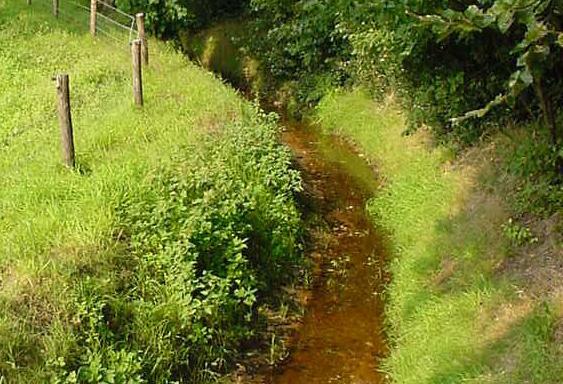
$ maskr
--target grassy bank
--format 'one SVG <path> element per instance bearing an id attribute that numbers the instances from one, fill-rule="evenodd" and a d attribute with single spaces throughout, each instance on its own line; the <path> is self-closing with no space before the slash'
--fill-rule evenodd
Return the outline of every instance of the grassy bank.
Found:
<path id="1" fill-rule="evenodd" d="M 383 366 L 395 383 L 558 383 L 563 375 L 561 257 L 560 223 L 558 214 L 542 219 L 528 218 L 527 226 L 512 219 L 514 212 L 508 198 L 518 182 L 506 171 L 511 160 L 526 153 L 522 144 L 531 141 L 532 131 L 518 131 L 510 138 L 500 135 L 456 158 L 447 149 L 433 146 L 427 134 L 420 132 L 412 136 L 402 136 L 405 125 L 404 118 L 392 100 L 382 103 L 373 102 L 361 91 L 338 93 L 324 99 L 318 109 L 319 122 L 327 131 L 349 137 L 376 165 L 384 180 L 380 193 L 371 200 L 368 208 L 375 220 L 389 232 L 394 254 L 389 266 L 392 277 L 387 293 L 387 319 L 392 351 Z"/>
<path id="2" fill-rule="evenodd" d="M 289 169 L 290 154 L 277 143 L 275 125 L 213 76 L 195 67 L 163 44 L 151 41 L 151 66 L 144 73 L 146 104 L 143 110 L 133 107 L 128 46 L 117 46 L 103 37 L 93 41 L 83 27 L 74 28 L 63 17 L 57 22 L 40 0 L 30 7 L 18 0 L 0 0 L 0 257 L 0 382 L 86 382 L 208 382 L 229 368 L 242 343 L 253 339 L 258 321 L 256 308 L 268 301 L 282 284 L 291 278 L 293 267 L 299 263 L 296 247 L 300 218 L 293 204 L 293 194 L 300 188 L 298 175 Z M 69 72 L 78 164 L 76 172 L 61 167 L 53 74 Z"/>

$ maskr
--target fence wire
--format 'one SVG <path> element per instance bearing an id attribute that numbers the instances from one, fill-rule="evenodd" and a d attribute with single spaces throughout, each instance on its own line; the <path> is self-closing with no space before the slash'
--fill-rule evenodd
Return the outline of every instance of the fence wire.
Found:
<path id="1" fill-rule="evenodd" d="M 111 42 L 121 47 L 128 47 L 132 40 L 136 38 L 137 34 L 136 18 L 118 9 L 114 6 L 104 1 L 97 0 L 96 33 Z M 77 0 L 59 0 L 58 19 L 69 23 L 83 31 L 88 31 L 90 23 L 90 2 Z M 34 0 L 30 6 L 40 8 L 54 15 L 54 5 L 53 0 Z"/>
<path id="2" fill-rule="evenodd" d="M 135 22 L 135 18 L 131 15 L 124 12 L 112 5 L 100 0 L 96 2 L 101 6 L 100 11 L 109 16 L 116 21 L 124 25 L 128 25 L 132 22 Z"/>

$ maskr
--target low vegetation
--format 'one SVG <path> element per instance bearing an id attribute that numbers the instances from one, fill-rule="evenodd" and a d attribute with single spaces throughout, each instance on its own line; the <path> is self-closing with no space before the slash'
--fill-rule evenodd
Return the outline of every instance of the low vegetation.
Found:
<path id="1" fill-rule="evenodd" d="M 500 134 L 456 158 L 450 148 L 432 145 L 431 135 L 423 131 L 404 137 L 405 119 L 393 98 L 377 104 L 362 91 L 335 93 L 322 101 L 318 109 L 319 122 L 327 131 L 348 137 L 375 163 L 384 180 L 382 189 L 369 203 L 368 209 L 375 221 L 387 231 L 394 251 L 389 267 L 393 279 L 387 289 L 387 321 L 392 349 L 383 366 L 395 383 L 558 383 L 563 376 L 562 321 L 563 316 L 560 261 L 561 255 L 560 219 L 557 213 L 545 219 L 532 218 L 529 213 L 524 225 L 520 216 L 522 197 L 528 188 L 536 187 L 532 181 L 525 182 L 518 173 L 522 168 L 513 164 L 534 161 L 522 156 L 546 140 L 535 137 L 526 129 L 514 129 L 511 137 Z M 532 200 L 527 202 L 525 212 L 535 206 Z M 561 204 L 561 195 L 550 195 Z"/>
<path id="2" fill-rule="evenodd" d="M 260 321 L 258 306 L 273 303 L 280 286 L 290 280 L 299 261 L 298 242 L 300 217 L 293 203 L 293 195 L 301 188 L 298 174 L 290 169 L 290 154 L 276 142 L 277 130 L 274 120 L 240 99 L 236 93 L 159 42 L 151 41 L 151 65 L 145 72 L 145 108 L 135 108 L 132 100 L 128 46 L 115 46 L 110 39 L 92 39 L 82 27 L 74 29 L 62 18 L 57 23 L 47 8 L 12 0 L 0 0 L 0 226 L 0 382 L 109 383 L 209 382 L 230 367 L 242 344 L 254 338 Z M 78 164 L 75 172 L 61 166 L 58 127 L 55 111 L 55 87 L 50 77 L 59 72 L 69 72 Z"/>

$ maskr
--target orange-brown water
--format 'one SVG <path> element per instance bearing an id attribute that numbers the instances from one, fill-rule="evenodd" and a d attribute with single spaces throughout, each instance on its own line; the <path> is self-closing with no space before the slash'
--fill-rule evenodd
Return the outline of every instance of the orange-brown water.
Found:
<path id="1" fill-rule="evenodd" d="M 311 295 L 302 324 L 297 330 L 290 344 L 290 355 L 286 362 L 268 374 L 262 381 L 271 384 L 309 384 L 322 383 L 375 384 L 384 382 L 384 375 L 378 371 L 381 358 L 387 351 L 383 331 L 383 306 L 381 294 L 384 282 L 383 266 L 385 257 L 381 240 L 366 213 L 366 201 L 376 193 L 377 186 L 374 173 L 367 163 L 342 140 L 316 133 L 314 129 L 304 124 L 286 124 L 287 128 L 282 137 L 282 141 L 291 148 L 303 176 L 308 202 L 315 213 L 322 216 L 328 227 L 321 244 L 310 244 L 311 255 L 318 263 Z"/>

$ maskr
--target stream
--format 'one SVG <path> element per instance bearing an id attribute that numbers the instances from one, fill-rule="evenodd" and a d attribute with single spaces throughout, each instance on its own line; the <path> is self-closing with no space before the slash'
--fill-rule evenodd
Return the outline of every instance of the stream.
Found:
<path id="1" fill-rule="evenodd" d="M 385 375 L 379 371 L 381 361 L 387 352 L 383 318 L 384 308 L 382 295 L 386 278 L 384 271 L 386 256 L 383 238 L 374 227 L 366 211 L 366 202 L 378 192 L 378 183 L 375 171 L 363 157 L 346 141 L 334 135 L 326 135 L 311 124 L 282 119 L 283 133 L 280 140 L 293 151 L 296 167 L 301 171 L 304 187 L 304 216 L 316 218 L 315 223 L 308 226 L 307 258 L 313 261 L 313 277 L 304 314 L 286 344 L 290 354 L 281 364 L 259 368 L 254 374 L 244 373 L 236 379 L 236 383 L 285 384 L 377 384 L 385 382 Z M 220 74 L 244 95 L 252 100 L 250 80 L 233 77 L 225 58 L 236 59 L 242 68 L 244 60 L 237 56 L 237 49 L 232 45 L 230 28 L 239 24 L 227 22 L 192 38 L 212 54 L 206 59 L 204 54 L 185 45 L 186 50 L 207 69 Z"/>
<path id="2" fill-rule="evenodd" d="M 314 213 L 321 216 L 326 227 L 321 238 L 312 237 L 313 244 L 308 244 L 309 254 L 316 266 L 311 294 L 302 322 L 290 341 L 290 354 L 286 362 L 270 372 L 262 381 L 271 384 L 313 384 L 318 383 L 375 384 L 384 382 L 384 374 L 378 371 L 379 362 L 386 352 L 386 345 L 383 330 L 383 303 L 381 295 L 385 280 L 383 269 L 386 258 L 382 239 L 370 221 L 365 208 L 367 200 L 377 192 L 377 183 L 374 171 L 362 157 L 345 141 L 335 136 L 324 135 L 308 124 L 285 122 L 281 141 L 291 149 L 303 177 L 306 197 Z"/>

